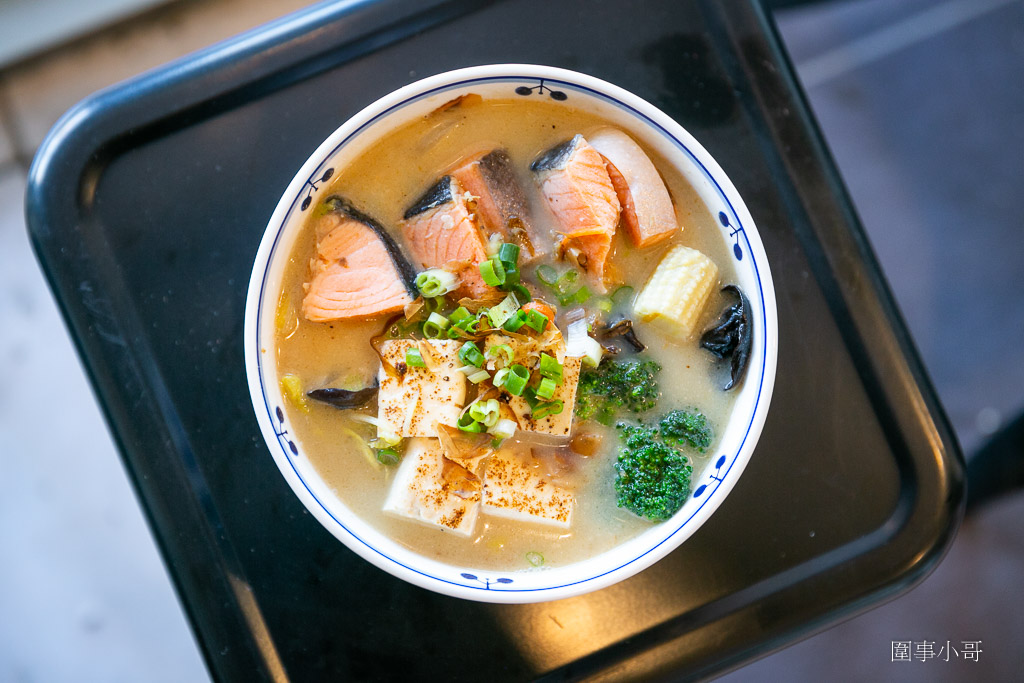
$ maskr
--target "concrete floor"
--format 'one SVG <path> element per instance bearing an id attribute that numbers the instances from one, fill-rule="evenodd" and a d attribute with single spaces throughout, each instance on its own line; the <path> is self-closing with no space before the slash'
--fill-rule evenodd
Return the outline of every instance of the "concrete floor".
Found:
<path id="1" fill-rule="evenodd" d="M 1018 265 L 1024 197 L 1017 189 L 1024 174 L 1024 0 L 834 0 L 778 13 L 779 25 L 825 134 L 934 382 L 968 454 L 1024 407 L 1024 307 L 1012 305 L 1024 286 L 1024 269 Z M 196 681 L 208 677 L 56 309 L 29 249 L 22 213 L 26 165 L 45 133 L 64 109 L 95 90 L 297 8 L 300 0 L 183 2 L 0 73 L 0 439 L 5 445 L 5 476 L 0 479 L 0 536 L 6 561 L 0 563 L 0 681 Z M 1024 495 L 992 503 L 966 522 L 945 561 L 919 587 L 893 602 L 726 676 L 725 681 L 1018 681 L 1024 628 L 1018 585 L 1024 569 Z M 982 641 L 976 662 L 959 655 L 893 663 L 892 641 L 931 642 L 963 652 L 963 641 Z"/>

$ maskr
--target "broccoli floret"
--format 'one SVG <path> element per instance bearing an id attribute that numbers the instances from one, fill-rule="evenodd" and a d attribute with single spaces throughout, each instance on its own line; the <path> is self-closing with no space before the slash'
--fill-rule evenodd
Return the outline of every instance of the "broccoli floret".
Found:
<path id="1" fill-rule="evenodd" d="M 656 376 L 662 367 L 653 360 L 624 360 L 604 359 L 597 368 L 583 370 L 580 375 L 577 393 L 576 415 L 581 419 L 594 419 L 603 424 L 610 424 L 622 409 L 637 413 L 647 411 L 656 405 L 659 392 Z"/>
<path id="2" fill-rule="evenodd" d="M 617 473 L 614 485 L 617 495 L 617 505 L 628 509 L 640 516 L 656 521 L 667 520 L 682 507 L 689 494 L 692 468 L 687 457 L 660 439 L 657 428 L 620 423 L 618 427 L 624 445 L 614 466 Z"/>
<path id="3" fill-rule="evenodd" d="M 705 415 L 698 411 L 673 410 L 664 416 L 659 423 L 660 433 L 665 442 L 678 447 L 689 445 L 703 454 L 710 447 L 713 437 L 711 428 Z"/>

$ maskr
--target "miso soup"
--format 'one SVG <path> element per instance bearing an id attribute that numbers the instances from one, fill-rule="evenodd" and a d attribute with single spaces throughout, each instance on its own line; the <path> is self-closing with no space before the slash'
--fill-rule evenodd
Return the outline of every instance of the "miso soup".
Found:
<path id="1" fill-rule="evenodd" d="M 465 96 L 397 130 L 335 173 L 289 259 L 276 322 L 277 362 L 291 428 L 306 455 L 344 503 L 381 532 L 419 554 L 460 565 L 505 571 L 566 565 L 612 548 L 671 516 L 690 495 L 688 480 L 701 472 L 733 407 L 733 392 L 723 389 L 722 361 L 700 343 L 702 335 L 739 296 L 723 287 L 736 281 L 727 245 L 708 210 L 679 172 L 628 135 L 593 115 L 556 103 Z"/>

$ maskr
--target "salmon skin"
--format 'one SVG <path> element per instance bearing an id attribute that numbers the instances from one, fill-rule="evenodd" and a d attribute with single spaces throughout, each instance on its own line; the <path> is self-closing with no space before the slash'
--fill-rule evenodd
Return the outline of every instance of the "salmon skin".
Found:
<path id="1" fill-rule="evenodd" d="M 462 187 L 475 197 L 477 211 L 481 225 L 488 236 L 498 233 L 504 242 L 519 244 L 521 257 L 525 263 L 544 254 L 544 242 L 539 239 L 531 220 L 528 200 L 517 177 L 511 158 L 505 150 L 496 149 L 468 161 L 452 172 Z"/>
<path id="2" fill-rule="evenodd" d="M 310 262 L 311 280 L 305 285 L 306 293 L 302 303 L 302 314 L 312 322 L 327 322 L 346 319 L 363 319 L 400 311 L 418 296 L 414 285 L 415 271 L 402 254 L 397 244 L 377 221 L 357 209 L 346 199 L 337 195 L 332 195 L 325 200 L 327 211 L 319 218 L 316 228 L 316 253 Z"/>
<path id="3" fill-rule="evenodd" d="M 492 290 L 484 283 L 477 265 L 488 258 L 483 236 L 476 222 L 475 210 L 469 206 L 466 192 L 455 178 L 447 174 L 429 188 L 405 213 L 401 228 L 405 244 L 417 265 L 424 268 L 443 267 L 460 276 L 460 286 L 455 292 L 456 297 L 482 298 Z"/>
<path id="4" fill-rule="evenodd" d="M 557 231 L 562 235 L 558 251 L 564 256 L 568 256 L 589 275 L 597 288 L 604 292 L 604 275 L 605 265 L 619 218 L 620 204 L 603 158 L 580 134 L 540 154 L 530 167 L 558 223 Z"/>
<path id="5" fill-rule="evenodd" d="M 616 129 L 609 128 L 590 135 L 588 141 L 605 159 L 606 167 L 622 207 L 621 222 L 634 245 L 642 247 L 653 245 L 673 235 L 679 228 L 670 194 L 656 167 L 641 147 L 628 135 Z"/>

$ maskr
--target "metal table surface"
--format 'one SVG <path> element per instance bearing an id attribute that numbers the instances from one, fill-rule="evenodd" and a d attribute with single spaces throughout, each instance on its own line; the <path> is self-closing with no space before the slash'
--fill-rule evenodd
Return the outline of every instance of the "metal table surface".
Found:
<path id="1" fill-rule="evenodd" d="M 321 4 L 92 97 L 62 118 L 38 154 L 31 172 L 26 204 L 31 238 L 86 366 L 212 674 L 228 680 L 407 679 L 491 680 L 696 678 L 732 668 L 903 592 L 932 569 L 952 540 L 963 508 L 963 460 L 765 10 L 756 2 L 654 0 L 627 12 L 619 2 L 527 0 L 488 2 L 391 0 Z M 538 605 L 493 605 L 448 598 L 402 583 L 358 558 L 309 516 L 276 469 L 257 428 L 247 393 L 241 341 L 244 295 L 253 258 L 267 220 L 292 174 L 325 136 L 364 105 L 411 80 L 453 68 L 495 62 L 543 63 L 583 71 L 625 87 L 663 109 L 697 137 L 731 176 L 759 226 L 776 283 L 780 321 L 778 376 L 766 427 L 748 469 L 717 513 L 682 547 L 634 578 L 589 595 Z"/>

